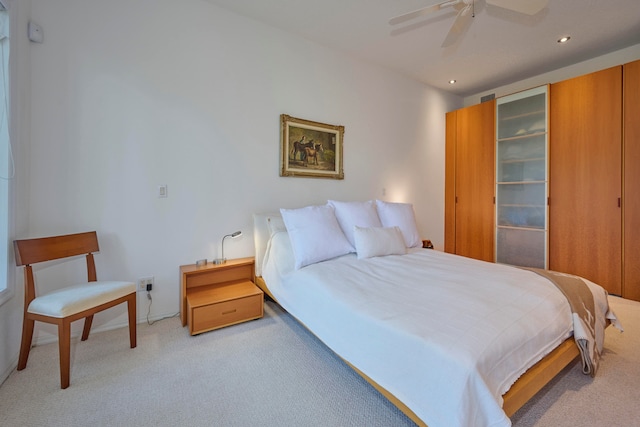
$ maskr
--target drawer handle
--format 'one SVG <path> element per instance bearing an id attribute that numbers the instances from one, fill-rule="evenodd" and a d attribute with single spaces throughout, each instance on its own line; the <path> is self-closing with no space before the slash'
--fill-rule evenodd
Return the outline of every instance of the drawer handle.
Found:
<path id="1" fill-rule="evenodd" d="M 222 312 L 222 315 L 230 314 L 235 312 L 238 310 L 234 309 L 233 310 L 225 311 L 227 312 Z"/>

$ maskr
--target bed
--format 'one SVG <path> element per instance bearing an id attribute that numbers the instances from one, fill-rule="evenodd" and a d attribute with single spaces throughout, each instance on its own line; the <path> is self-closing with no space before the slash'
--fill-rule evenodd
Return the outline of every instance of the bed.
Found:
<path id="1" fill-rule="evenodd" d="M 411 205 L 376 201 L 360 202 L 330 202 L 326 205 L 254 215 L 254 234 L 256 250 L 256 282 L 265 292 L 419 425 L 456 427 L 473 426 L 510 426 L 510 416 L 562 369 L 581 354 L 573 338 L 573 315 L 567 299 L 550 281 L 532 272 L 510 266 L 483 262 L 420 247 Z M 601 350 L 607 319 L 617 321 L 608 308 L 606 292 L 598 286 L 585 280 L 594 297 L 597 324 L 595 340 Z M 317 249 L 305 250 L 303 245 L 318 247 L 326 252 L 316 260 Z"/>

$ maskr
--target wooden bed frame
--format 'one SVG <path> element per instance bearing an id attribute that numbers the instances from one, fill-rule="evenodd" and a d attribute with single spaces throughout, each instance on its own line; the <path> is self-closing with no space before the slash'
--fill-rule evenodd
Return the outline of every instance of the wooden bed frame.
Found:
<path id="1" fill-rule="evenodd" d="M 579 350 L 574 340 L 571 336 L 550 353 L 524 373 L 503 396 L 504 401 L 503 408 L 507 416 L 511 416 L 567 366 L 579 355 Z M 401 401 L 347 361 L 342 359 L 346 363 L 413 421 L 419 426 L 428 427 L 418 416 Z M 256 277 L 256 283 L 272 300 L 277 301 L 271 293 L 262 277 Z"/>

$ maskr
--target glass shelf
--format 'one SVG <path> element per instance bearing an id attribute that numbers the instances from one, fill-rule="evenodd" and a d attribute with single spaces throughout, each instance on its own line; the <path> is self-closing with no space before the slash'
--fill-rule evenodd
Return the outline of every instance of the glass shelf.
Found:
<path id="1" fill-rule="evenodd" d="M 497 133 L 498 140 L 531 134 L 542 133 L 546 133 L 547 128 L 546 121 L 546 91 L 541 93 L 537 93 L 518 99 L 511 99 L 502 103 L 498 99 L 497 110 L 497 122 L 498 126 Z M 523 93 L 514 95 L 516 98 Z M 512 98 L 513 96 L 504 98 Z"/>
<path id="2" fill-rule="evenodd" d="M 522 228 L 499 227 L 497 230 L 496 242 L 498 262 L 514 265 L 538 268 L 546 268 L 546 248 L 547 234 L 546 230 L 534 230 Z"/>
<path id="3" fill-rule="evenodd" d="M 547 248 L 547 201 L 548 197 L 547 174 L 547 87 L 545 86 L 498 99 L 496 125 L 496 262 L 525 266 L 546 268 Z"/>

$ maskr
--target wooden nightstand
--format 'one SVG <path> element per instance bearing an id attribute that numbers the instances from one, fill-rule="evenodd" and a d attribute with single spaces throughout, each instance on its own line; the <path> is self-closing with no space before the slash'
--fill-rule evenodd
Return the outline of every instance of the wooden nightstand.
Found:
<path id="1" fill-rule="evenodd" d="M 209 264 L 198 267 L 195 264 L 180 266 L 181 282 L 181 318 L 183 326 L 188 324 L 189 332 L 193 335 L 242 322 L 259 318 L 263 316 L 263 292 L 255 284 L 254 257 L 230 260 L 221 265 Z"/>

